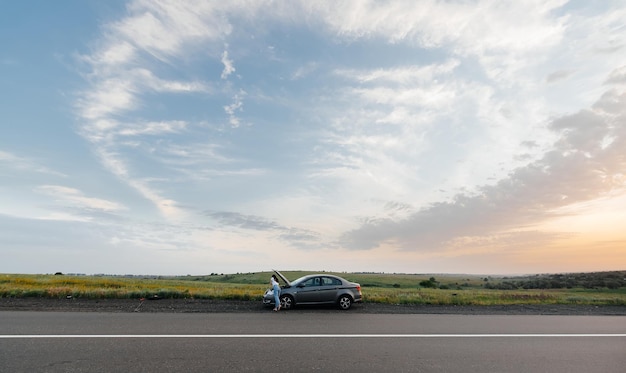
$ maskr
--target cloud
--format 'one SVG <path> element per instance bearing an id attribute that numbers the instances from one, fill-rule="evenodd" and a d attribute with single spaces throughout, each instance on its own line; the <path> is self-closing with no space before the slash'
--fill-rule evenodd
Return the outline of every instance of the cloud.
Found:
<path id="1" fill-rule="evenodd" d="M 137 68 L 135 69 L 131 69 L 124 73 L 128 75 L 126 76 L 133 79 L 135 85 L 142 91 L 146 88 L 159 93 L 207 93 L 212 91 L 206 83 L 199 81 L 193 81 L 189 82 L 164 79 L 155 76 L 153 72 L 145 68 Z"/>
<path id="2" fill-rule="evenodd" d="M 184 179 L 190 181 L 208 181 L 223 177 L 250 176 L 258 177 L 267 174 L 269 170 L 261 168 L 240 167 L 234 166 L 244 162 L 244 160 L 228 157 L 221 153 L 223 145 L 199 143 L 190 143 L 185 145 L 174 144 L 164 145 L 154 149 L 153 153 L 157 160 L 164 165 L 173 169 L 177 173 L 183 175 Z"/>
<path id="3" fill-rule="evenodd" d="M 7 168 L 22 171 L 32 172 L 49 175 L 60 177 L 66 177 L 67 175 L 50 169 L 44 166 L 41 166 L 38 162 L 24 157 L 18 156 L 12 153 L 0 150 L 0 164 Z"/>
<path id="4" fill-rule="evenodd" d="M 139 0 L 131 2 L 128 7 L 130 15 L 122 20 L 111 25 L 112 32 L 126 39 L 139 48 L 147 52 L 158 59 L 165 59 L 176 56 L 185 48 L 206 40 L 215 40 L 231 32 L 231 26 L 223 15 L 224 10 L 214 4 L 204 3 L 195 3 L 192 7 L 187 4 L 169 1 L 155 2 Z"/>
<path id="5" fill-rule="evenodd" d="M 239 214 L 240 213 L 228 212 L 206 212 L 207 216 L 217 220 L 222 226 L 231 226 L 244 229 L 255 230 L 281 230 L 285 228 L 265 218 L 256 216 Z"/>
<path id="6" fill-rule="evenodd" d="M 278 234 L 277 238 L 290 244 L 301 249 L 308 248 L 320 249 L 321 236 L 319 233 L 306 229 L 284 226 L 266 218 L 252 215 L 248 215 L 232 212 L 205 212 L 205 215 L 214 219 L 223 227 L 228 227 L 246 230 L 269 232 L 274 232 Z"/>
<path id="7" fill-rule="evenodd" d="M 176 202 L 164 196 L 146 181 L 139 178 L 131 172 L 131 158 L 121 156 L 119 138 L 132 136 L 139 145 L 146 136 L 159 136 L 183 131 L 188 125 L 187 121 L 179 119 L 157 121 L 130 116 L 142 109 L 146 95 L 157 93 L 192 93 L 211 94 L 213 89 L 204 81 L 188 81 L 163 77 L 158 63 L 172 64 L 176 60 L 182 59 L 194 45 L 199 46 L 207 40 L 217 40 L 230 32 L 230 26 L 221 14 L 222 10 L 209 4 L 197 4 L 193 8 L 174 2 L 157 2 L 133 1 L 128 6 L 128 15 L 120 21 L 103 26 L 104 33 L 91 54 L 79 58 L 89 69 L 84 75 L 89 86 L 78 95 L 76 102 L 77 112 L 82 122 L 80 132 L 93 145 L 103 164 L 114 174 L 153 203 L 166 217 L 180 217 L 182 213 L 176 206 Z M 235 101 L 229 121 L 239 123 L 233 113 L 241 108 L 241 102 Z"/>
<path id="8" fill-rule="evenodd" d="M 362 83 L 374 83 L 387 84 L 391 83 L 406 86 L 406 85 L 429 84 L 436 79 L 447 76 L 454 72 L 461 63 L 455 59 L 451 59 L 440 63 L 421 66 L 417 65 L 411 65 L 396 67 L 385 69 L 380 68 L 368 70 L 344 69 L 339 69 L 335 70 L 335 74 Z"/>
<path id="9" fill-rule="evenodd" d="M 343 234 L 341 244 L 354 249 L 369 249 L 390 244 L 410 251 L 433 251 L 442 250 L 459 242 L 484 244 L 485 239 L 499 242 L 500 247 L 505 247 L 511 236 L 525 235 L 524 231 L 532 231 L 543 222 L 560 215 L 564 207 L 604 197 L 613 193 L 626 193 L 626 152 L 626 96 L 625 92 L 609 91 L 590 109 L 556 119 L 551 122 L 550 128 L 561 136 L 554 149 L 535 162 L 514 171 L 509 176 L 496 184 L 480 187 L 474 194 L 457 194 L 452 201 L 434 203 L 412 214 L 407 218 L 400 221 L 389 219 L 369 219 L 358 228 Z M 546 240 L 553 239 L 555 234 L 541 231 L 539 236 Z M 605 142 L 607 137 L 613 140 L 609 143 Z"/>
<path id="10" fill-rule="evenodd" d="M 135 92 L 136 88 L 132 82 L 128 80 L 115 77 L 111 77 L 100 81 L 92 86 L 90 91 L 86 92 L 84 98 L 79 99 L 77 106 L 79 107 L 81 117 L 87 120 L 95 120 L 105 118 L 131 110 L 135 108 L 138 101 Z"/>
<path id="11" fill-rule="evenodd" d="M 302 79 L 309 75 L 315 71 L 319 68 L 319 63 L 313 62 L 309 62 L 303 66 L 298 67 L 292 74 L 291 76 L 291 80 L 297 80 Z"/>
<path id="12" fill-rule="evenodd" d="M 626 65 L 612 71 L 606 81 L 607 84 L 626 84 Z"/>
<path id="13" fill-rule="evenodd" d="M 126 128 L 121 129 L 116 133 L 120 136 L 128 136 L 151 135 L 158 135 L 168 133 L 177 133 L 183 130 L 187 127 L 187 123 L 183 121 L 171 121 L 169 122 L 150 122 L 132 125 L 126 127 Z"/>
<path id="14" fill-rule="evenodd" d="M 224 67 L 224 68 L 221 74 L 221 79 L 227 79 L 229 75 L 236 71 L 232 60 L 228 58 L 228 51 L 224 51 L 222 54 L 221 62 L 223 63 Z"/>
<path id="15" fill-rule="evenodd" d="M 107 212 L 121 211 L 127 208 L 118 203 L 99 198 L 87 197 L 80 191 L 73 188 L 55 185 L 43 185 L 36 188 L 37 192 L 45 194 L 55 198 L 60 202 L 66 204 L 82 209 L 95 210 L 99 210 Z"/>
<path id="16" fill-rule="evenodd" d="M 192 143 L 186 144 L 164 144 L 154 151 L 163 155 L 161 161 L 166 164 L 181 166 L 204 165 L 209 163 L 228 164 L 236 161 L 220 153 L 223 147 L 222 144 Z"/>
<path id="17" fill-rule="evenodd" d="M 559 40 L 563 27 L 560 22 L 554 23 L 549 18 L 551 12 L 565 4 L 564 0 L 554 1 L 533 1 L 502 4 L 485 2 L 446 2 L 428 1 L 417 7 L 409 2 L 399 1 L 380 3 L 368 1 L 355 3 L 332 4 L 328 3 L 315 3 L 311 6 L 337 34 L 347 37 L 364 38 L 385 37 L 391 43 L 408 42 L 428 48 L 435 48 L 447 44 L 457 44 L 459 54 L 471 54 L 482 56 L 492 53 L 498 53 L 503 50 L 528 51 L 547 44 L 552 44 Z"/>
<path id="18" fill-rule="evenodd" d="M 546 77 L 546 82 L 550 84 L 553 83 L 569 78 L 571 75 L 575 73 L 575 71 L 571 70 L 560 70 L 552 73 L 548 75 L 547 79 Z"/>
<path id="19" fill-rule="evenodd" d="M 230 105 L 224 106 L 224 110 L 228 115 L 229 119 L 229 123 L 233 128 L 237 128 L 242 123 L 239 117 L 235 113 L 243 111 L 243 99 L 246 95 L 246 91 L 241 90 L 232 97 L 232 102 Z"/>

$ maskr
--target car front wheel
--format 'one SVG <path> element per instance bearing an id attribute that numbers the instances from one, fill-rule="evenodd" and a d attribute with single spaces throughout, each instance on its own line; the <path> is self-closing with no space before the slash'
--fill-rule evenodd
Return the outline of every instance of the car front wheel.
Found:
<path id="1" fill-rule="evenodd" d="M 280 296 L 280 300 L 281 308 L 282 308 L 286 310 L 292 309 L 294 305 L 294 301 L 292 297 L 288 295 L 283 295 L 285 296 Z"/>
<path id="2" fill-rule="evenodd" d="M 342 295 L 339 299 L 338 301 L 338 305 L 340 309 L 345 310 L 347 310 L 351 308 L 352 304 L 352 299 L 350 296 L 346 295 Z"/>

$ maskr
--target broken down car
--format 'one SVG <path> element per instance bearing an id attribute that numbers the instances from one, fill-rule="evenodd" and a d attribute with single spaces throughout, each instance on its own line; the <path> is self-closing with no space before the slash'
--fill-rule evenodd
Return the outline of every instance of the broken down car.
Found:
<path id="1" fill-rule="evenodd" d="M 280 297 L 281 309 L 288 310 L 298 305 L 336 304 L 339 309 L 346 310 L 350 309 L 354 303 L 362 302 L 362 294 L 360 284 L 352 282 L 338 276 L 327 274 L 314 274 L 303 276 L 293 281 L 289 281 L 279 272 L 275 270 L 276 275 L 285 282 L 281 287 L 281 292 Z M 265 305 L 274 305 L 274 295 L 272 289 L 267 289 L 262 300 Z"/>

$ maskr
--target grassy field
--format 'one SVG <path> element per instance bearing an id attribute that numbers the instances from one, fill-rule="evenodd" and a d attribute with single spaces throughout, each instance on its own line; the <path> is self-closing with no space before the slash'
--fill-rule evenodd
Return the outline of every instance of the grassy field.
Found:
<path id="1" fill-rule="evenodd" d="M 349 273 L 334 273 L 340 276 L 361 284 L 365 302 L 397 304 L 472 305 L 556 304 L 605 305 L 626 306 L 626 288 L 621 281 L 626 281 L 626 272 L 616 272 L 621 278 L 618 283 L 598 280 L 598 276 L 615 280 L 606 273 L 600 273 L 592 278 L 598 286 L 591 287 L 590 282 L 582 282 L 581 278 L 586 279 L 590 276 L 571 276 L 565 279 L 571 285 L 585 285 L 562 288 L 524 289 L 529 284 L 551 284 L 555 286 L 554 278 L 534 277 L 509 278 L 505 277 L 485 277 L 470 275 L 428 275 Z M 63 298 L 67 297 L 96 299 L 119 298 L 146 298 L 151 297 L 244 300 L 260 301 L 269 281 L 270 272 L 200 276 L 164 277 L 147 276 L 143 277 L 46 275 L 0 274 L 0 297 L 40 297 Z M 286 271 L 282 274 L 292 280 L 310 272 Z"/>

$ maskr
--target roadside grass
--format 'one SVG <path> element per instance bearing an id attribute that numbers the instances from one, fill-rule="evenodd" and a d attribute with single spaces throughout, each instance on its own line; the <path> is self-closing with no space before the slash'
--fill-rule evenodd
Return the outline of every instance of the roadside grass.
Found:
<path id="1" fill-rule="evenodd" d="M 0 298 L 20 298 L 27 297 L 109 299 L 121 298 L 134 299 L 154 297 L 165 298 L 241 300 L 260 301 L 268 284 L 271 272 L 199 276 L 153 277 L 87 276 L 0 274 Z M 550 304 L 573 305 L 611 305 L 626 306 L 626 286 L 615 289 L 604 288 L 586 289 L 581 288 L 561 289 L 520 289 L 508 290 L 488 289 L 484 287 L 486 279 L 479 276 L 458 275 L 437 275 L 437 279 L 430 275 L 339 273 L 332 273 L 361 284 L 364 302 L 412 305 L 465 305 L 484 306 L 493 305 Z M 281 271 L 287 278 L 293 280 L 311 272 L 297 271 Z M 489 278 L 490 283 L 497 283 L 499 279 Z"/>
<path id="2" fill-rule="evenodd" d="M 366 288 L 367 300 L 372 303 L 430 305 L 489 306 L 504 305 L 589 305 L 611 305 L 626 306 L 626 294 L 613 292 L 595 291 L 578 289 L 556 290 L 552 289 L 542 290 L 475 290 L 417 289 L 394 289 Z"/>
<path id="3" fill-rule="evenodd" d="M 238 284 L 201 282 L 171 279 L 136 278 L 88 276 L 23 275 L 0 275 L 0 297 L 10 297 L 14 298 L 31 297 L 65 298 L 69 296 L 76 298 L 101 299 L 128 298 L 147 298 L 151 297 L 170 298 L 225 299 L 232 300 L 252 300 L 261 298 L 266 286 L 258 284 Z"/>

